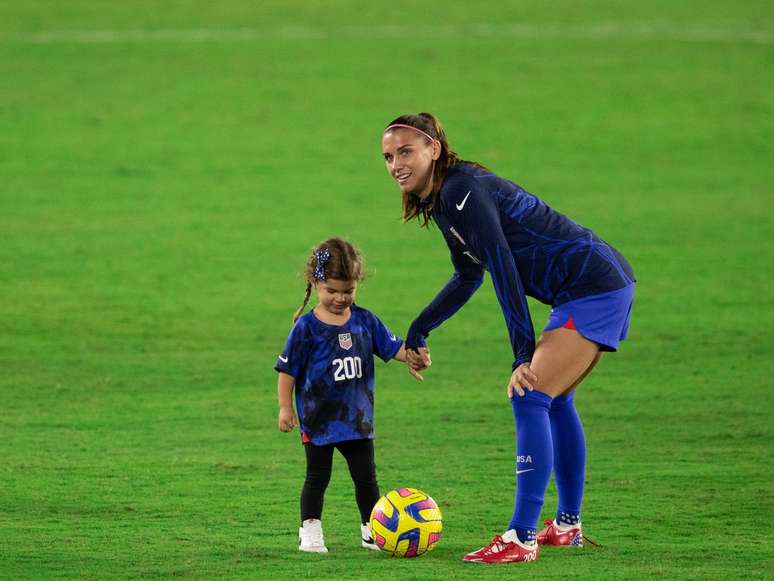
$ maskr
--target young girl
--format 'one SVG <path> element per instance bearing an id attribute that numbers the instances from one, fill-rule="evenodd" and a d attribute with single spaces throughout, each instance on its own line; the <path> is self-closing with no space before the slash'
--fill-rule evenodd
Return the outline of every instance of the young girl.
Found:
<path id="1" fill-rule="evenodd" d="M 279 430 L 289 433 L 298 422 L 307 461 L 306 477 L 301 494 L 301 526 L 299 530 L 299 551 L 326 553 L 321 522 L 324 493 L 330 479 L 334 447 L 346 458 L 355 489 L 356 499 L 361 517 L 361 547 L 378 549 L 371 536 L 369 521 L 371 510 L 380 497 L 375 471 L 373 441 L 374 353 L 387 362 L 392 359 L 406 362 L 403 341 L 395 335 L 371 312 L 354 304 L 358 282 L 364 277 L 362 256 L 350 242 L 333 237 L 317 245 L 306 263 L 307 290 L 303 303 L 294 316 L 295 323 L 275 367 L 278 372 Z M 308 302 L 313 287 L 317 292 L 318 304 L 310 313 L 300 316 Z M 299 422 L 294 415 L 291 395 L 294 389 Z M 421 375 L 410 369 L 414 377 L 421 380 Z"/>

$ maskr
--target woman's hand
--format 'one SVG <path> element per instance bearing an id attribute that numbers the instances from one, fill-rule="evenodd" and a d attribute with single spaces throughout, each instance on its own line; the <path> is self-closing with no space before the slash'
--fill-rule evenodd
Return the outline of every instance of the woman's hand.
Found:
<path id="1" fill-rule="evenodd" d="M 298 424 L 292 406 L 281 406 L 279 411 L 278 420 L 278 425 L 281 432 L 289 432 Z"/>
<path id="2" fill-rule="evenodd" d="M 409 373 L 418 380 L 422 382 L 423 378 L 419 372 L 431 366 L 432 364 L 429 351 L 427 348 L 421 347 L 418 350 L 406 349 L 406 362 L 409 368 Z"/>
<path id="3" fill-rule="evenodd" d="M 525 396 L 525 388 L 530 391 L 534 391 L 534 384 L 539 380 L 531 369 L 529 363 L 521 363 L 513 372 L 509 382 L 507 390 L 509 398 L 513 397 L 514 390 L 520 396 Z"/>

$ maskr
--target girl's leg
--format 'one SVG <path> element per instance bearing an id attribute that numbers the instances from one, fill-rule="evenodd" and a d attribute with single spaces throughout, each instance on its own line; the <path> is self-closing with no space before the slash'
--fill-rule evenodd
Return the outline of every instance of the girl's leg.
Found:
<path id="1" fill-rule="evenodd" d="M 321 519 L 323 506 L 324 494 L 330 479 L 334 445 L 316 446 L 308 442 L 304 446 L 307 462 L 307 472 L 301 495 L 301 521 L 312 519 Z"/>
<path id="2" fill-rule="evenodd" d="M 355 486 L 356 499 L 361 516 L 361 523 L 368 523 L 372 509 L 380 497 L 378 483 L 376 477 L 376 469 L 374 459 L 374 452 L 373 441 L 369 439 L 363 439 L 343 442 L 336 445 L 337 447 L 347 461 L 351 477 Z"/>
<path id="3" fill-rule="evenodd" d="M 584 338 L 575 330 L 560 328 L 545 333 L 538 343 L 530 367 L 538 378 L 535 392 L 526 392 L 525 396 L 514 395 L 512 401 L 517 428 L 517 490 L 514 512 L 509 528 L 514 529 L 520 541 L 527 542 L 535 539 L 537 525 L 551 471 L 554 465 L 554 447 L 549 413 L 553 398 L 569 390 L 589 368 L 599 352 L 598 345 Z"/>

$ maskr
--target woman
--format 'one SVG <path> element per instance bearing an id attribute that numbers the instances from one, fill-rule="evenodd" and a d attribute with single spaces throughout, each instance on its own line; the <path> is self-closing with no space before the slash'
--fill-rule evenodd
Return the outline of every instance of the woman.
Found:
<path id="1" fill-rule="evenodd" d="M 404 222 L 416 218 L 423 227 L 435 221 L 448 246 L 455 272 L 449 281 L 410 326 L 406 341 L 409 364 L 418 372 L 431 364 L 425 341 L 430 332 L 456 313 L 481 285 L 484 270 L 489 271 L 508 328 L 514 356 L 508 387 L 516 422 L 517 458 L 516 466 L 517 484 L 514 513 L 506 532 L 482 548 L 464 556 L 467 562 L 500 563 L 536 560 L 540 545 L 582 545 L 580 516 L 585 472 L 585 436 L 574 402 L 575 389 L 598 362 L 603 351 L 614 351 L 627 334 L 635 283 L 633 271 L 623 256 L 591 231 L 578 225 L 517 185 L 490 172 L 478 163 L 461 160 L 449 147 L 442 127 L 431 113 L 399 116 L 383 131 L 382 148 L 388 172 L 401 188 Z M 556 518 L 538 533 L 537 524 L 552 469 L 555 475 L 559 497 Z M 537 346 L 525 296 L 531 296 L 554 307 Z"/>

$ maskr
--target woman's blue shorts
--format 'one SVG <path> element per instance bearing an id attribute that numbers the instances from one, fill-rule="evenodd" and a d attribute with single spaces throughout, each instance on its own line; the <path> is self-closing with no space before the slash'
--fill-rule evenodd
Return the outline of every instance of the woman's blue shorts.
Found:
<path id="1" fill-rule="evenodd" d="M 589 296 L 567 302 L 553 308 L 543 331 L 547 331 L 562 327 L 575 329 L 584 337 L 599 344 L 601 351 L 616 351 L 620 341 L 626 339 L 630 320 L 634 294 L 635 282 L 617 290 Z"/>

